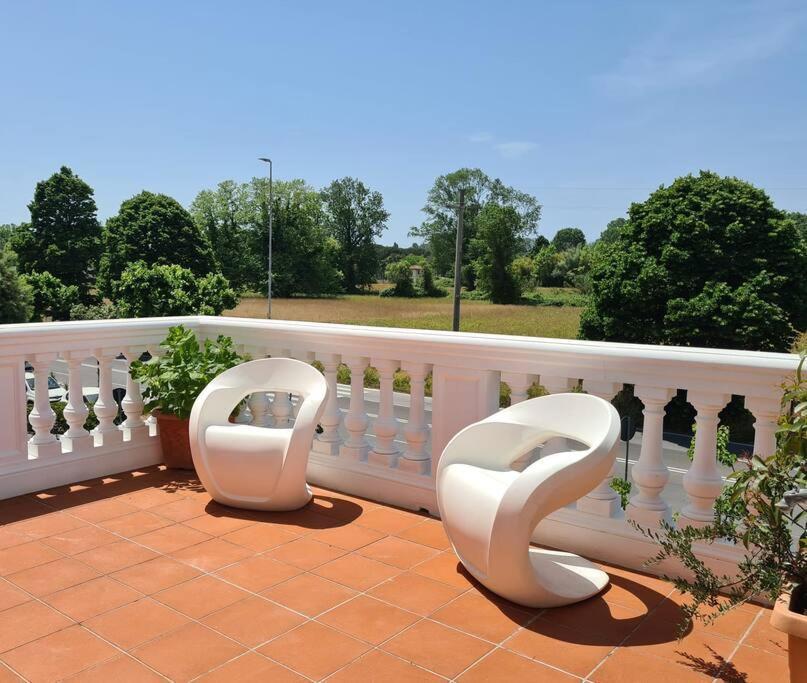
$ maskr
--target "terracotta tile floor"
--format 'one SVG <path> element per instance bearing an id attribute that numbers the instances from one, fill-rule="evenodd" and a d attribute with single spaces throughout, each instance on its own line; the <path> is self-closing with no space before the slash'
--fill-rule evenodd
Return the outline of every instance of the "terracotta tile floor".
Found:
<path id="1" fill-rule="evenodd" d="M 548 610 L 526 610 L 490 596 L 461 569 L 438 520 L 317 488 L 315 499 L 305 509 L 289 513 L 258 513 L 233 510 L 214 503 L 192 476 L 155 467 L 0 502 L 0 681 L 160 681 L 446 681 L 686 681 L 775 682 L 787 680 L 786 646 L 782 635 L 770 627 L 767 609 L 746 605 L 708 627 L 696 626 L 681 642 L 674 637 L 681 599 L 669 584 L 651 576 L 607 566 L 612 582 L 605 594 L 571 607 Z"/>

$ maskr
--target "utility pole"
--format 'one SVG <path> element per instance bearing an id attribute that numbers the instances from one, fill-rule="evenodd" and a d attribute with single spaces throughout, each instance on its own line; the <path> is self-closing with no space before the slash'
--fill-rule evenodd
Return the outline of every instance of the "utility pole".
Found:
<path id="1" fill-rule="evenodd" d="M 455 255 L 454 289 L 453 312 L 453 320 L 452 331 L 459 331 L 460 323 L 460 305 L 461 283 L 461 274 L 463 243 L 463 227 L 465 200 L 465 190 L 460 188 L 457 209 L 457 225 Z"/>
<path id="2" fill-rule="evenodd" d="M 273 167 L 272 160 L 268 158 L 260 158 L 258 160 L 269 164 L 269 222 L 268 231 L 269 235 L 268 240 L 268 279 L 267 288 L 268 292 L 267 319 L 271 319 L 272 297 L 272 239 L 273 217 L 273 184 L 272 175 Z"/>

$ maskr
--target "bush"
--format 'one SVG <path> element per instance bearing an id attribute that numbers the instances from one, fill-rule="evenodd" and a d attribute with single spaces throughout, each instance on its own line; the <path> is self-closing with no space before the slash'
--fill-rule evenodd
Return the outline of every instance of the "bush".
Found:
<path id="1" fill-rule="evenodd" d="M 0 324 L 11 323 L 21 323 L 29 321 L 33 310 L 32 303 L 32 294 L 30 288 L 24 278 L 19 275 L 16 268 L 16 258 L 14 252 L 7 248 L 2 248 L 0 252 Z"/>
<path id="2" fill-rule="evenodd" d="M 378 294 L 383 297 L 426 297 L 445 296 L 447 292 L 435 285 L 431 269 L 425 258 L 421 256 L 410 255 L 401 260 L 387 264 L 384 277 L 392 283 L 392 287 L 383 290 Z M 414 264 L 422 267 L 421 275 L 417 283 L 414 282 L 411 268 Z"/>
<path id="3" fill-rule="evenodd" d="M 70 312 L 70 320 L 95 320 L 112 319 L 120 316 L 114 305 L 108 302 L 103 302 L 93 305 L 82 304 L 80 303 L 71 307 Z"/>
<path id="4" fill-rule="evenodd" d="M 65 285 L 59 278 L 46 271 L 44 272 L 32 272 L 22 276 L 33 294 L 33 310 L 30 321 L 37 322 L 47 318 L 54 320 L 69 320 L 71 308 L 79 302 L 80 294 L 77 285 Z"/>
<path id="5" fill-rule="evenodd" d="M 118 282 L 113 283 L 113 297 L 115 306 L 121 317 L 152 317 L 195 314 L 216 315 L 237 305 L 238 297 L 221 274 L 209 274 L 203 277 L 196 277 L 190 270 L 177 265 L 157 265 L 149 267 L 142 260 L 127 266 Z"/>

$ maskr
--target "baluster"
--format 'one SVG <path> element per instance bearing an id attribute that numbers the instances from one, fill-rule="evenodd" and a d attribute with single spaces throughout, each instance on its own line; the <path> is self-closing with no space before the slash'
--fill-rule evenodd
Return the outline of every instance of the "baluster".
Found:
<path id="1" fill-rule="evenodd" d="M 617 463 L 615 459 L 612 470 L 600 483 L 597 487 L 585 496 L 577 501 L 577 510 L 605 517 L 614 517 L 620 509 L 620 502 L 618 494 L 611 487 L 612 478 L 618 475 Z M 610 402 L 621 389 L 623 384 L 611 382 L 585 380 L 583 386 L 586 392 Z M 613 449 L 618 452 L 620 447 L 620 443 L 618 440 Z"/>
<path id="2" fill-rule="evenodd" d="M 251 424 L 253 417 L 249 408 L 247 400 L 240 405 L 239 411 L 237 415 L 234 420 L 236 424 Z"/>
<path id="3" fill-rule="evenodd" d="M 256 392 L 249 395 L 247 402 L 251 416 L 252 425 L 260 427 L 268 427 L 272 424 L 270 412 L 270 403 L 268 398 L 266 392 Z"/>
<path id="4" fill-rule="evenodd" d="M 675 393 L 674 389 L 644 386 L 635 386 L 634 395 L 642 401 L 644 419 L 641 448 L 638 462 L 632 469 L 631 475 L 638 491 L 631 498 L 626 513 L 628 518 L 645 527 L 656 528 L 661 520 L 671 521 L 670 508 L 666 501 L 660 496 L 669 479 L 669 471 L 663 460 L 663 430 L 664 408 Z"/>
<path id="5" fill-rule="evenodd" d="M 688 391 L 688 400 L 697 411 L 695 419 L 696 432 L 693 462 L 683 479 L 684 488 L 689 498 L 681 513 L 680 524 L 702 526 L 714 522 L 714 500 L 722 493 L 723 481 L 718 469 L 716 455 L 718 414 L 730 400 L 730 395 L 708 392 Z"/>
<path id="6" fill-rule="evenodd" d="M 515 405 L 527 399 L 528 397 L 528 391 L 536 379 L 536 375 L 521 373 L 503 372 L 501 375 L 501 381 L 505 383 L 509 386 L 511 391 L 510 396 L 510 401 L 511 405 Z"/>
<path id="7" fill-rule="evenodd" d="M 380 379 L 380 396 L 378 417 L 374 423 L 375 445 L 367 458 L 371 463 L 390 467 L 395 465 L 399 456 L 399 452 L 394 440 L 398 430 L 398 423 L 394 414 L 394 394 L 393 390 L 394 374 L 399 366 L 398 361 L 377 359 L 370 362 L 378 371 Z"/>
<path id="8" fill-rule="evenodd" d="M 277 391 L 273 393 L 273 399 L 271 403 L 271 411 L 274 421 L 274 427 L 284 428 L 288 427 L 292 421 L 292 413 L 293 407 L 288 392 L 282 391 Z"/>
<path id="9" fill-rule="evenodd" d="M 753 453 L 762 457 L 768 457 L 776 451 L 776 431 L 778 427 L 778 420 L 781 408 L 779 398 L 746 397 L 745 406 L 752 414 L 754 418 L 754 438 Z"/>
<path id="10" fill-rule="evenodd" d="M 79 453 L 91 449 L 93 445 L 93 439 L 84 427 L 89 412 L 84 400 L 82 379 L 81 374 L 83 361 L 88 354 L 82 352 L 71 352 L 67 354 L 68 372 L 68 401 L 63 412 L 66 421 L 69 427 L 61 439 L 64 452 Z"/>
<path id="11" fill-rule="evenodd" d="M 337 375 L 341 357 L 337 354 L 317 354 L 317 359 L 323 364 L 325 380 L 328 386 L 328 395 L 324 411 L 320 422 L 323 432 L 317 435 L 312 448 L 317 452 L 329 455 L 338 455 L 340 443 L 339 427 L 341 418 L 341 411 L 338 404 L 338 396 Z"/>
<path id="12" fill-rule="evenodd" d="M 349 410 L 345 418 L 344 423 L 349 435 L 347 440 L 340 449 L 340 455 L 356 460 L 366 460 L 369 448 L 365 435 L 368 425 L 368 419 L 365 408 L 364 391 L 364 372 L 369 364 L 369 359 L 365 357 L 345 357 L 343 360 L 350 370 L 351 374 L 351 392 Z"/>
<path id="13" fill-rule="evenodd" d="M 158 425 L 156 417 L 150 412 L 144 421 L 148 429 L 150 437 L 158 435 Z M 159 358 L 162 354 L 162 348 L 158 345 L 149 345 L 147 349 L 152 358 Z"/>
<path id="14" fill-rule="evenodd" d="M 123 439 L 123 432 L 113 423 L 118 413 L 118 405 L 114 399 L 112 377 L 112 365 L 116 353 L 101 349 L 95 349 L 94 354 L 98 362 L 98 378 L 99 396 L 93 408 L 99 423 L 92 431 L 96 446 L 109 446 L 121 443 Z"/>
<path id="15" fill-rule="evenodd" d="M 540 383 L 547 392 L 552 394 L 569 392 L 576 382 L 567 377 L 559 376 L 546 376 L 542 374 L 540 377 Z M 557 437 L 548 440 L 540 450 L 541 457 L 569 450 L 569 445 L 567 439 L 562 437 Z"/>
<path id="16" fill-rule="evenodd" d="M 135 351 L 130 349 L 125 352 L 126 378 L 126 393 L 121 403 L 126 419 L 120 427 L 123 433 L 124 441 L 137 441 L 149 437 L 149 430 L 142 417 L 144 406 L 140 385 L 131 376 L 130 370 L 132 359 L 140 355 Z"/>
<path id="17" fill-rule="evenodd" d="M 398 461 L 398 468 L 405 471 L 421 474 L 427 474 L 430 470 L 430 456 L 425 447 L 428 437 L 425 413 L 425 379 L 432 366 L 421 363 L 404 363 L 401 367 L 410 376 L 410 400 L 408 420 L 403 432 L 406 442 L 406 447 L 402 457 Z"/>
<path id="18" fill-rule="evenodd" d="M 57 358 L 57 354 L 36 354 L 33 359 L 34 365 L 35 395 L 33 407 L 29 415 L 29 421 L 34 431 L 34 435 L 28 440 L 28 453 L 30 458 L 39 458 L 55 456 L 61 454 L 61 444 L 55 435 L 51 433 L 56 416 L 51 406 L 48 387 L 49 363 Z"/>

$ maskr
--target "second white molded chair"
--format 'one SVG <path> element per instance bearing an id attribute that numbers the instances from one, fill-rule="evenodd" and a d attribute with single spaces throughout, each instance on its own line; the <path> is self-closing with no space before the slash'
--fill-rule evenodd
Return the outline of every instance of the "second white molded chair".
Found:
<path id="1" fill-rule="evenodd" d="M 569 553 L 538 548 L 530 545 L 531 537 L 538 523 L 549 514 L 587 494 L 609 474 L 616 456 L 614 448 L 620 432 L 619 414 L 610 403 L 593 395 L 568 393 L 545 396 L 522 402 L 463 429 L 448 443 L 439 461 L 437 472 L 437 498 L 443 525 L 456 553 L 468 571 L 491 591 L 511 601 L 525 606 L 545 608 L 573 603 L 595 595 L 608 584 L 607 574 L 585 559 Z M 551 438 L 564 437 L 584 444 L 584 449 L 559 452 L 540 458 L 519 472 L 512 464 Z"/>
<path id="2" fill-rule="evenodd" d="M 317 424 L 323 411 L 328 392 L 326 381 L 318 370 L 303 362 L 283 357 L 250 361 L 229 369 L 214 379 L 201 393 L 194 404 L 190 419 L 190 440 L 194 466 L 204 486 L 215 501 L 235 507 L 262 510 L 293 510 L 306 505 L 313 495 L 306 483 L 306 467 Z M 257 392 L 284 392 L 299 395 L 301 402 L 293 428 L 265 428 L 228 422 L 234 406 L 247 394 Z"/>

